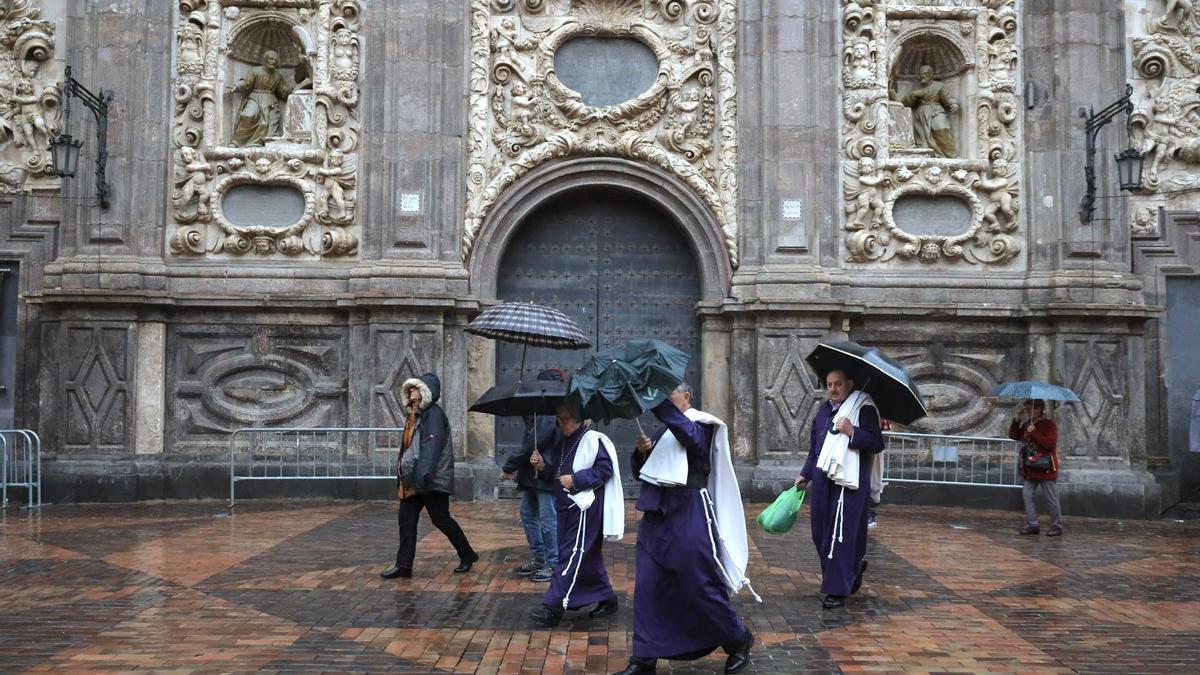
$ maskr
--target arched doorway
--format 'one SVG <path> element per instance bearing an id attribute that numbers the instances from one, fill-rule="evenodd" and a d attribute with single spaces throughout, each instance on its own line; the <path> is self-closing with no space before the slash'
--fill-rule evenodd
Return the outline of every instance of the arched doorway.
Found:
<path id="1" fill-rule="evenodd" d="M 506 246 L 497 266 L 496 297 L 503 301 L 529 300 L 557 308 L 576 321 L 602 350 L 632 337 L 657 337 L 693 355 L 687 374 L 698 395 L 701 358 L 696 306 L 702 296 L 702 283 L 695 250 L 674 218 L 649 199 L 627 190 L 596 186 L 573 188 L 545 201 L 525 216 Z M 570 351 L 530 348 L 525 357 L 524 379 L 533 379 L 543 368 L 558 367 L 570 373 L 591 351 Z M 516 381 L 521 364 L 522 347 L 499 341 L 496 345 L 496 382 Z M 496 418 L 496 451 L 501 458 L 519 448 L 523 428 L 520 418 Z M 631 447 L 639 428 L 634 421 L 623 420 L 599 427 L 623 452 Z M 641 422 L 648 432 L 656 424 L 649 414 Z M 627 462 L 621 462 L 623 472 L 628 476 Z"/>

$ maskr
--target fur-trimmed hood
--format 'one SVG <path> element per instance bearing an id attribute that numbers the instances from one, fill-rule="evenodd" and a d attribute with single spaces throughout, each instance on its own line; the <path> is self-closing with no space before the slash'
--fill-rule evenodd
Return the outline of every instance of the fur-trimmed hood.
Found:
<path id="1" fill-rule="evenodd" d="M 404 405 L 407 406 L 411 390 L 416 387 L 421 393 L 421 402 L 418 410 L 423 411 L 439 399 L 441 387 L 440 380 L 436 374 L 427 373 L 418 378 L 411 378 L 402 383 L 402 393 Z"/>

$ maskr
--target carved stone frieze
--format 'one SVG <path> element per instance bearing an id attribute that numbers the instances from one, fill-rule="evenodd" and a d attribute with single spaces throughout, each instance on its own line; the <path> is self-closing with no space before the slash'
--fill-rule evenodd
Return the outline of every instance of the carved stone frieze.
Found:
<path id="1" fill-rule="evenodd" d="M 842 98 L 843 230 L 849 263 L 885 262 L 898 258 L 925 262 L 954 261 L 998 265 L 1011 262 L 1023 249 L 1020 227 L 1020 131 L 1014 81 L 1017 75 L 1019 35 L 1015 0 L 909 0 L 884 2 L 842 0 Z M 895 219 L 896 203 L 906 197 L 956 200 L 963 220 L 941 224 L 936 232 L 909 232 Z"/>
<path id="2" fill-rule="evenodd" d="M 1145 154 L 1142 194 L 1130 198 L 1131 233 L 1138 236 L 1154 235 L 1156 229 L 1142 212 L 1162 206 L 1173 208 L 1195 208 L 1195 190 L 1200 187 L 1200 43 L 1200 21 L 1195 3 L 1190 0 L 1146 0 L 1144 10 L 1130 24 L 1130 32 L 1136 35 L 1132 40 L 1133 99 L 1135 108 L 1131 118 L 1131 140 L 1134 146 Z"/>
<path id="3" fill-rule="evenodd" d="M 175 112 L 173 134 L 174 177 L 170 212 L 177 227 L 167 242 L 174 255 L 225 257 L 253 252 L 259 255 L 326 257 L 352 256 L 358 252 L 358 228 L 355 222 L 360 134 L 359 124 L 360 0 L 180 0 L 176 37 Z M 222 208 L 228 190 L 243 185 L 294 188 L 304 203 L 296 222 L 277 226 L 248 225 Z"/>
<path id="4" fill-rule="evenodd" d="M 9 2 L 0 5 L 0 192 L 26 192 L 40 187 L 53 188 L 59 185 L 48 149 L 49 141 L 61 131 L 62 65 L 52 60 L 55 47 L 55 25 L 40 18 L 40 9 L 27 2 Z"/>
<path id="5" fill-rule="evenodd" d="M 681 180 L 704 202 L 721 228 L 732 264 L 736 266 L 737 135 L 735 94 L 736 20 L 733 0 L 475 0 L 471 4 L 471 59 L 468 132 L 467 200 L 463 238 L 463 258 L 469 257 L 480 226 L 505 190 L 534 168 L 554 159 L 594 155 L 619 156 L 651 164 Z M 651 87 L 636 97 L 614 105 L 593 106 L 559 80 L 555 71 L 555 53 L 567 41 L 581 36 L 635 39 L 648 47 L 658 60 L 659 72 Z"/>

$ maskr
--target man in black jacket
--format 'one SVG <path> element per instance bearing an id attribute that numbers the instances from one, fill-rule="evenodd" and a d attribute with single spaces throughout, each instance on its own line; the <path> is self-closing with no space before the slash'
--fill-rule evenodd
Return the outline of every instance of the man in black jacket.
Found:
<path id="1" fill-rule="evenodd" d="M 449 540 L 457 552 L 460 562 L 453 572 L 465 574 L 480 557 L 470 545 L 464 532 L 449 512 L 449 496 L 453 493 L 454 459 L 449 425 L 445 413 L 436 403 L 440 395 L 440 379 L 434 374 L 428 373 L 403 382 L 402 392 L 406 399 L 408 414 L 398 466 L 398 475 L 401 499 L 399 509 L 399 543 L 395 564 L 380 574 L 384 578 L 411 577 L 416 545 L 418 519 L 422 508 L 426 509 L 432 522 Z"/>
<path id="2" fill-rule="evenodd" d="M 530 550 L 530 561 L 514 570 L 517 575 L 527 577 L 536 582 L 549 582 L 557 559 L 557 524 L 555 504 L 555 491 L 561 488 L 556 480 L 538 478 L 531 462 L 535 448 L 547 464 L 553 465 L 557 458 L 549 456 L 559 436 L 554 415 L 541 415 L 536 418 L 529 416 L 524 417 L 525 431 L 521 450 L 509 456 L 502 469 L 501 480 L 511 480 L 515 477 L 521 497 L 520 512 L 522 523 Z M 562 381 L 561 370 L 548 369 L 540 372 L 536 379 L 546 381 Z"/>

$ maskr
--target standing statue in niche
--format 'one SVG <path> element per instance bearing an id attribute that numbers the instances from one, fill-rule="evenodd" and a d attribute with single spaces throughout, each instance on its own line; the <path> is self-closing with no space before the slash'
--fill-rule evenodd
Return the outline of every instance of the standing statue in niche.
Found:
<path id="1" fill-rule="evenodd" d="M 945 91 L 943 83 L 934 79 L 932 66 L 925 65 L 919 68 L 919 85 L 901 97 L 897 97 L 894 83 L 889 94 L 895 100 L 900 100 L 904 105 L 913 108 L 913 123 L 914 141 L 917 146 L 929 148 L 939 157 L 954 158 L 958 156 L 947 111 L 956 114 L 960 108 L 957 100 Z"/>
<path id="2" fill-rule="evenodd" d="M 269 50 L 263 53 L 263 63 L 247 72 L 238 84 L 227 87 L 229 93 L 246 93 L 238 112 L 231 144 L 240 147 L 264 146 L 267 136 L 278 136 L 282 134 L 282 102 L 286 101 L 294 88 L 278 70 L 279 57 L 275 51 Z"/>

